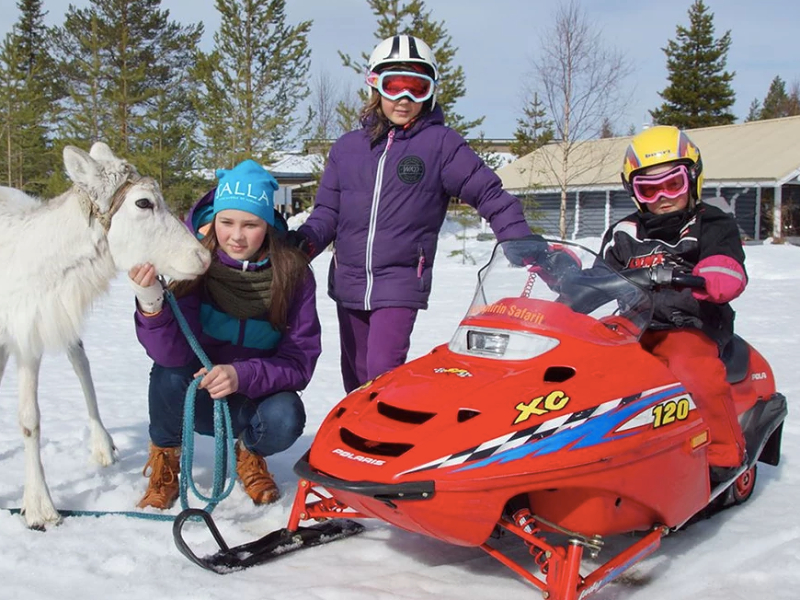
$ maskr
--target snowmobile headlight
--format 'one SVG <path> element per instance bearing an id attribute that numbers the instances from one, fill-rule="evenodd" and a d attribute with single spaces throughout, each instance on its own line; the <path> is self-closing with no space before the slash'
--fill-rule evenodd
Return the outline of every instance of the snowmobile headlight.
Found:
<path id="1" fill-rule="evenodd" d="M 460 354 L 478 356 L 506 360 L 527 360 L 540 355 L 558 346 L 559 340 L 538 334 L 515 331 L 463 326 L 458 328 L 448 346 L 451 351 Z"/>
<path id="2" fill-rule="evenodd" d="M 509 334 L 503 333 L 491 333 L 483 331 L 477 331 L 471 330 L 467 332 L 467 349 L 472 352 L 491 355 L 502 356 L 506 351 L 509 341 Z"/>

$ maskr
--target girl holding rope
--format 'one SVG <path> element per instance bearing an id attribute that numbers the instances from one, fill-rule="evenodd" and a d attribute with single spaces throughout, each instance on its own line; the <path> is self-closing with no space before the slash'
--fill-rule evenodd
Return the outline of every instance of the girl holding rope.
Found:
<path id="1" fill-rule="evenodd" d="M 168 304 L 164 304 L 162 289 L 152 264 L 137 265 L 128 273 L 138 301 L 135 316 L 137 337 L 154 363 L 149 382 L 150 452 L 143 472 L 150 482 L 139 507 L 170 508 L 178 496 L 183 407 L 186 390 L 196 377 L 201 377 L 195 404 L 195 432 L 213 436 L 213 401 L 227 397 L 234 433 L 237 471 L 246 492 L 257 505 L 276 501 L 280 492 L 263 458 L 288 449 L 302 434 L 306 415 L 298 392 L 307 386 L 321 351 L 320 328 L 315 301 L 315 281 L 304 254 L 284 242 L 285 223 L 274 209 L 273 197 L 278 185 L 273 176 L 253 160 L 246 160 L 230 170 L 217 170 L 218 185 L 195 205 L 186 220 L 214 258 L 206 274 L 173 287 L 180 308 L 197 340 L 214 365 L 209 371 L 201 366 Z"/>

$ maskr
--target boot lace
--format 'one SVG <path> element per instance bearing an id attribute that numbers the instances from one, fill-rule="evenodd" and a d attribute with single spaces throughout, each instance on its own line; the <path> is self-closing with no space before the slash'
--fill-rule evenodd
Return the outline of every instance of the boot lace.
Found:
<path id="1" fill-rule="evenodd" d="M 167 451 L 158 451 L 151 454 L 141 473 L 146 477 L 150 477 L 148 488 L 139 505 L 144 506 L 153 506 L 157 508 L 168 508 L 174 501 L 178 493 L 177 484 L 178 473 L 170 462 L 170 457 Z"/>
<path id="2" fill-rule="evenodd" d="M 237 471 L 245 490 L 252 499 L 259 503 L 267 503 L 275 501 L 279 495 L 277 486 L 271 474 L 267 471 L 265 459 L 241 446 L 237 445 Z"/>

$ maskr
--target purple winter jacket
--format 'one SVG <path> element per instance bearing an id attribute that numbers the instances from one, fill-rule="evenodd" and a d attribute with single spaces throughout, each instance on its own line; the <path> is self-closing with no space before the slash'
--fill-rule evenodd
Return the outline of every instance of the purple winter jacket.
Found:
<path id="1" fill-rule="evenodd" d="M 499 241 L 531 235 L 519 201 L 502 189 L 501 181 L 455 130 L 445 126 L 441 108 L 437 106 L 432 112 L 421 117 L 408 129 L 392 128 L 386 137 L 372 146 L 367 128 L 346 133 L 332 146 L 311 215 L 299 230 L 319 253 L 335 239 L 335 253 L 330 265 L 328 294 L 339 304 L 348 309 L 369 310 L 386 307 L 427 308 L 434 259 L 440 230 L 451 197 L 458 197 L 477 209 L 479 214 L 488 221 Z"/>
<path id="2" fill-rule="evenodd" d="M 201 315 L 201 305 L 208 306 L 211 301 L 201 284 L 191 293 L 179 299 L 178 304 L 192 331 L 213 364 L 232 364 L 238 376 L 239 384 L 238 392 L 255 400 L 281 391 L 300 391 L 308 385 L 321 352 L 321 328 L 316 309 L 316 285 L 313 273 L 308 268 L 304 282 L 296 289 L 294 298 L 290 305 L 286 329 L 272 349 L 266 350 L 249 347 L 242 344 L 245 334 L 246 321 L 228 317 L 240 335 L 236 343 L 207 335 Z M 195 354 L 181 331 L 169 304 L 165 301 L 162 311 L 154 316 L 146 316 L 136 309 L 135 320 L 137 337 L 151 359 L 163 367 L 182 367 L 195 360 Z M 218 256 L 223 263 L 235 268 L 241 268 L 243 264 L 218 251 Z M 202 199 L 192 210 L 186 221 L 192 224 L 192 216 L 213 197 L 213 192 Z M 271 268 L 263 264 L 251 265 L 245 268 Z"/>

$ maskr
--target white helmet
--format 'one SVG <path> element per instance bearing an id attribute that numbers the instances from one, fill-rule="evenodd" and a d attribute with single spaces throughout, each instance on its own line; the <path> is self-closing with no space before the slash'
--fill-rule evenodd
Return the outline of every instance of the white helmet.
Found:
<path id="1" fill-rule="evenodd" d="M 380 71 L 385 66 L 396 63 L 419 63 L 426 67 L 434 81 L 438 80 L 439 74 L 431 48 L 422 40 L 411 35 L 401 34 L 385 39 L 376 46 L 369 57 L 368 70 L 372 72 Z"/>

